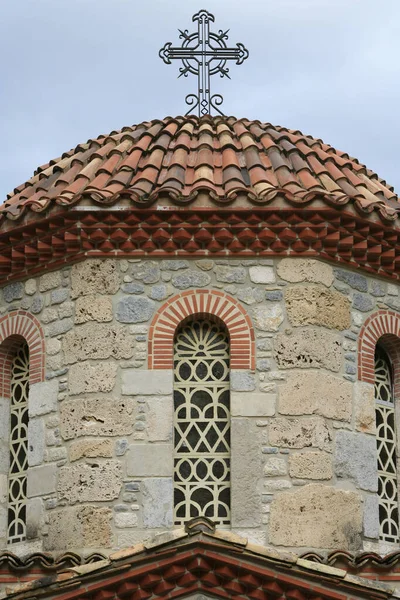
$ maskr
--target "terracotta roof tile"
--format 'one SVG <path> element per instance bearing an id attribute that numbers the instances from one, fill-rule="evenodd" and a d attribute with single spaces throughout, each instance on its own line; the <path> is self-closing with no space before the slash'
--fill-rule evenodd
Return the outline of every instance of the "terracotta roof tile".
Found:
<path id="1" fill-rule="evenodd" d="M 159 197 L 169 196 L 172 201 L 181 204 L 196 203 L 197 191 L 208 191 L 212 201 L 217 203 L 232 202 L 239 191 L 258 205 L 266 204 L 279 194 L 296 205 L 318 199 L 334 205 L 355 203 L 358 209 L 367 214 L 375 210 L 386 220 L 395 220 L 400 208 L 399 200 L 393 189 L 371 171 L 344 152 L 338 151 L 319 140 L 295 131 L 265 123 L 232 117 L 188 116 L 156 120 L 125 128 L 82 144 L 37 169 L 33 177 L 10 193 L 0 209 L 0 217 L 18 218 L 28 209 L 40 212 L 57 205 L 67 206 L 77 204 L 81 201 L 98 205 L 116 203 L 121 198 L 127 198 L 136 205 L 147 207 L 155 203 Z"/>

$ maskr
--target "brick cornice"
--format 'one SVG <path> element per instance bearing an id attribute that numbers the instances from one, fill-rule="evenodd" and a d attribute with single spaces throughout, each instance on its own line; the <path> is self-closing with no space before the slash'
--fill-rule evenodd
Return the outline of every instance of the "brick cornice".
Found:
<path id="1" fill-rule="evenodd" d="M 400 314 L 390 310 L 382 310 L 377 311 L 368 317 L 361 329 L 358 341 L 358 380 L 371 384 L 375 384 L 375 351 L 377 343 L 380 341 L 387 351 L 393 363 L 395 374 L 395 392 L 397 396 L 400 392 Z"/>

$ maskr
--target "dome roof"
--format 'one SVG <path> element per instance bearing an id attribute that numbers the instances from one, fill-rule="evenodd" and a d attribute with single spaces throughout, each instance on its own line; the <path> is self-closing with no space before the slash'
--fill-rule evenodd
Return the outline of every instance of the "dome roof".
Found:
<path id="1" fill-rule="evenodd" d="M 188 116 L 155 120 L 124 128 L 80 145 L 38 169 L 29 181 L 15 189 L 0 208 L 1 218 L 18 219 L 27 209 L 40 213 L 56 205 L 63 206 L 76 205 L 82 202 L 105 207 L 123 201 L 145 208 L 164 202 L 174 205 L 195 205 L 199 192 L 205 191 L 215 206 L 234 206 L 239 200 L 247 206 L 262 207 L 281 195 L 291 204 L 305 205 L 316 199 L 338 207 L 351 203 L 361 213 L 377 212 L 385 220 L 395 220 L 400 207 L 398 198 L 392 187 L 349 155 L 300 132 L 269 124 L 231 117 L 202 117 Z"/>

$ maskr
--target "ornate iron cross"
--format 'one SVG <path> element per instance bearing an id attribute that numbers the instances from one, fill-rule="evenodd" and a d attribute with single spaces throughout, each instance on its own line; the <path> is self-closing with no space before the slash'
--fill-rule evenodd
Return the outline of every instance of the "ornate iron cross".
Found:
<path id="1" fill-rule="evenodd" d="M 183 41 L 182 47 L 175 47 L 169 42 L 159 51 L 159 55 L 166 64 L 171 64 L 171 60 L 180 59 L 183 63 L 179 77 L 186 76 L 190 73 L 198 76 L 198 94 L 188 94 L 185 99 L 186 103 L 191 107 L 186 114 L 193 112 L 198 106 L 199 116 L 211 113 L 211 108 L 215 109 L 219 114 L 224 115 L 218 108 L 223 102 L 223 97 L 219 94 L 210 95 L 210 76 L 219 73 L 221 78 L 226 77 L 230 78 L 229 70 L 226 66 L 227 60 L 235 60 L 238 65 L 242 64 L 249 54 L 248 50 L 241 43 L 237 43 L 235 48 L 228 48 L 225 42 L 228 38 L 228 31 L 219 30 L 218 34 L 210 32 L 209 25 L 215 20 L 213 15 L 205 10 L 201 10 L 191 19 L 198 22 L 198 32 L 189 34 L 188 30 L 178 30 Z"/>

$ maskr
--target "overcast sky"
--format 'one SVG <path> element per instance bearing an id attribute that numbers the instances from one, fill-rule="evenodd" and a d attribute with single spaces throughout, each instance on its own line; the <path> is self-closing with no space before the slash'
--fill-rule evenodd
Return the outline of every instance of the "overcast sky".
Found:
<path id="1" fill-rule="evenodd" d="M 194 76 L 177 80 L 179 64 L 165 65 L 158 56 L 158 50 L 167 40 L 180 45 L 177 28 L 193 30 L 197 27 L 190 19 L 202 7 L 216 14 L 212 30 L 230 28 L 228 44 L 245 43 L 251 55 L 241 66 L 230 66 L 231 81 L 213 78 L 211 91 L 224 93 L 224 114 L 259 120 L 303 131 L 355 156 L 385 179 L 400 193 L 400 0 L 0 0 L 1 15 L 0 22 L 0 199 L 32 175 L 35 168 L 87 139 L 142 121 L 186 112 L 185 95 L 197 89 Z"/>

